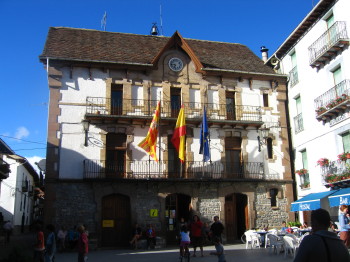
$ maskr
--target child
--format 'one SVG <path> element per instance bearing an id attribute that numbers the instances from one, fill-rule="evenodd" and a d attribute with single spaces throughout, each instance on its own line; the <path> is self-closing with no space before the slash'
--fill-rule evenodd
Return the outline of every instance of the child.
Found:
<path id="1" fill-rule="evenodd" d="M 218 262 L 226 262 L 225 256 L 224 253 L 224 248 L 222 244 L 220 243 L 220 239 L 218 237 L 214 237 L 213 240 L 215 246 L 216 252 L 211 252 L 210 255 L 216 255 L 218 258 Z"/>
<path id="2" fill-rule="evenodd" d="M 186 253 L 189 253 L 189 251 L 188 247 L 190 243 L 190 239 L 189 232 L 186 225 L 184 225 L 181 227 L 180 236 L 180 240 L 181 238 L 180 245 L 180 257 L 183 257 L 184 253 L 184 249 Z"/>
<path id="3" fill-rule="evenodd" d="M 155 248 L 156 242 L 156 233 L 154 227 L 153 229 L 153 224 L 152 226 L 150 223 L 149 228 L 147 231 L 147 241 L 148 249 L 152 248 L 153 249 Z"/>

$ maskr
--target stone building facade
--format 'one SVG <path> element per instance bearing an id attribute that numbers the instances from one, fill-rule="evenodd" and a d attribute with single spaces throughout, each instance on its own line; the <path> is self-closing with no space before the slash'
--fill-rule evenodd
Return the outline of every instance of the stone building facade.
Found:
<path id="1" fill-rule="evenodd" d="M 50 92 L 50 104 L 48 132 L 45 221 L 59 225 L 63 224 L 69 227 L 81 223 L 86 224 L 100 246 L 119 246 L 127 244 L 132 225 L 136 221 L 145 229 L 147 224 L 154 224 L 158 235 L 170 243 L 176 242 L 178 222 L 182 218 L 188 221 L 197 213 L 203 221 L 211 222 L 214 215 L 218 215 L 225 225 L 225 241 L 229 242 L 239 238 L 246 229 L 267 226 L 279 226 L 282 220 L 294 220 L 288 211 L 293 198 L 293 181 L 290 168 L 289 138 L 286 111 L 286 76 L 275 73 L 246 47 L 242 45 L 189 39 L 185 39 L 177 32 L 171 37 L 124 34 L 81 29 L 51 27 L 40 59 L 47 67 Z M 147 133 L 158 100 L 161 104 L 157 153 L 159 161 L 154 161 L 138 145 Z M 186 122 L 186 161 L 181 163 L 171 140 L 181 104 L 184 106 Z M 199 154 L 200 142 L 200 127 L 206 106 L 210 137 L 210 161 L 203 162 L 203 155 Z"/>

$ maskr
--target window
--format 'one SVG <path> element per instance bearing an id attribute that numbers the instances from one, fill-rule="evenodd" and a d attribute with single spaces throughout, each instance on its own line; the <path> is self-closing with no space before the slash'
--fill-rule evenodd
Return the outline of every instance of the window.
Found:
<path id="1" fill-rule="evenodd" d="M 334 83 L 335 85 L 339 84 L 342 80 L 342 74 L 341 67 L 339 67 L 332 72 L 333 74 Z"/>
<path id="2" fill-rule="evenodd" d="M 350 132 L 348 132 L 346 133 L 341 135 L 342 137 L 343 149 L 344 151 L 342 152 L 350 152 Z"/>
<path id="3" fill-rule="evenodd" d="M 217 90 L 208 90 L 207 94 L 208 96 L 208 104 L 209 102 L 208 107 L 209 109 L 218 110 L 219 108 L 219 94 Z"/>
<path id="4" fill-rule="evenodd" d="M 142 106 L 143 104 L 143 87 L 141 86 L 132 86 L 132 105 L 135 106 Z"/>
<path id="5" fill-rule="evenodd" d="M 201 108 L 200 101 L 200 90 L 198 89 L 190 89 L 189 91 L 190 97 L 190 108 L 195 109 L 199 109 Z"/>
<path id="6" fill-rule="evenodd" d="M 278 189 L 276 188 L 271 188 L 269 191 L 271 203 L 271 207 L 276 207 L 277 205 L 277 199 Z"/>
<path id="7" fill-rule="evenodd" d="M 266 143 L 267 141 L 267 149 L 268 157 L 269 159 L 273 159 L 273 142 L 272 138 L 268 137 L 270 138 L 267 138 Z"/>
<path id="8" fill-rule="evenodd" d="M 263 94 L 263 106 L 265 107 L 269 107 L 269 105 L 268 94 Z"/>
<path id="9" fill-rule="evenodd" d="M 301 188 L 306 188 L 310 187 L 309 173 L 300 175 L 300 182 Z M 308 163 L 307 156 L 307 152 L 308 151 L 305 150 L 301 151 L 302 161 L 303 169 L 304 169 L 308 170 Z"/>
<path id="10" fill-rule="evenodd" d="M 298 82 L 298 76 L 297 67 L 297 63 L 296 52 L 293 52 L 291 55 L 292 70 L 289 73 L 289 77 L 290 87 L 291 87 L 295 86 Z"/>
<path id="11" fill-rule="evenodd" d="M 298 133 L 304 130 L 303 124 L 302 111 L 301 104 L 301 100 L 300 96 L 295 99 L 296 106 L 296 110 L 297 114 L 294 118 L 295 133 L 297 134 Z"/>
<path id="12" fill-rule="evenodd" d="M 326 20 L 328 30 L 333 24 L 334 22 L 334 16 L 332 13 Z"/>

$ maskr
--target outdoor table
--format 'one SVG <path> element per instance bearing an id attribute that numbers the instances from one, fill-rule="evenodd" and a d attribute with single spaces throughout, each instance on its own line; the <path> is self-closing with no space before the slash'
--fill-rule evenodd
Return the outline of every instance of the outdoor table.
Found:
<path id="1" fill-rule="evenodd" d="M 270 232 L 267 231 L 256 231 L 256 233 L 258 233 L 260 237 L 261 247 L 264 247 L 265 246 L 265 242 L 266 234 Z"/>

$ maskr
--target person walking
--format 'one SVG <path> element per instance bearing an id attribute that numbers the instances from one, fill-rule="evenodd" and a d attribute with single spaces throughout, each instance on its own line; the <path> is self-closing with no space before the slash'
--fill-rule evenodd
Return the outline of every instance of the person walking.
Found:
<path id="1" fill-rule="evenodd" d="M 7 220 L 3 226 L 3 228 L 5 232 L 5 245 L 9 244 L 10 242 L 10 237 L 12 233 L 13 227 L 12 223 L 11 223 L 9 219 L 8 222 Z"/>
<path id="2" fill-rule="evenodd" d="M 88 258 L 88 237 L 85 231 L 85 229 L 83 225 L 81 225 L 79 226 L 78 227 L 79 236 L 78 241 L 78 262 L 86 262 Z"/>
<path id="3" fill-rule="evenodd" d="M 348 206 L 346 205 L 341 205 L 339 209 L 340 209 L 339 216 L 339 221 L 340 229 L 339 227 L 340 233 L 340 239 L 343 240 L 343 241 L 347 248 L 350 248 L 350 233 L 349 231 L 350 227 L 349 222 L 349 218 L 347 214 L 348 212 Z"/>
<path id="4" fill-rule="evenodd" d="M 226 262 L 226 260 L 224 252 L 224 248 L 218 237 L 213 237 L 213 241 L 215 246 L 216 252 L 211 252 L 210 255 L 216 255 L 218 258 L 218 262 Z"/>
<path id="5" fill-rule="evenodd" d="M 328 211 L 322 209 L 318 209 L 311 212 L 311 220 L 312 234 L 305 236 L 302 241 L 300 245 L 299 250 L 296 255 L 294 262 L 307 262 L 309 261 L 326 262 L 334 261 L 339 262 L 350 262 L 350 256 L 347 248 L 341 239 L 338 238 L 336 233 L 328 231 L 331 221 Z"/>
<path id="6" fill-rule="evenodd" d="M 203 242 L 202 229 L 203 225 L 200 219 L 197 215 L 193 215 L 193 220 L 190 225 L 190 232 L 191 242 L 193 246 L 194 250 L 193 257 L 196 257 L 196 251 L 197 247 L 199 247 L 201 251 L 201 255 L 202 257 L 204 256 L 203 251 Z"/>
<path id="7" fill-rule="evenodd" d="M 56 251 L 56 243 L 55 228 L 52 224 L 48 224 L 46 227 L 49 233 L 48 234 L 46 241 L 45 258 L 45 262 L 54 262 L 55 255 Z"/>
<path id="8" fill-rule="evenodd" d="M 36 233 L 36 235 L 34 247 L 34 257 L 33 261 L 36 262 L 44 262 L 45 245 L 44 238 L 44 232 L 43 234 L 41 223 L 40 225 L 39 223 L 35 225 Z"/>
<path id="9" fill-rule="evenodd" d="M 62 252 L 65 250 L 65 245 L 67 233 L 67 231 L 63 225 L 59 230 L 57 234 L 58 241 L 59 245 L 59 251 Z"/>
<path id="10" fill-rule="evenodd" d="M 214 216 L 214 222 L 211 226 L 210 229 L 210 233 L 211 237 L 218 237 L 220 241 L 221 244 L 222 242 L 222 236 L 221 236 L 224 230 L 224 227 L 220 220 L 218 216 Z"/>

